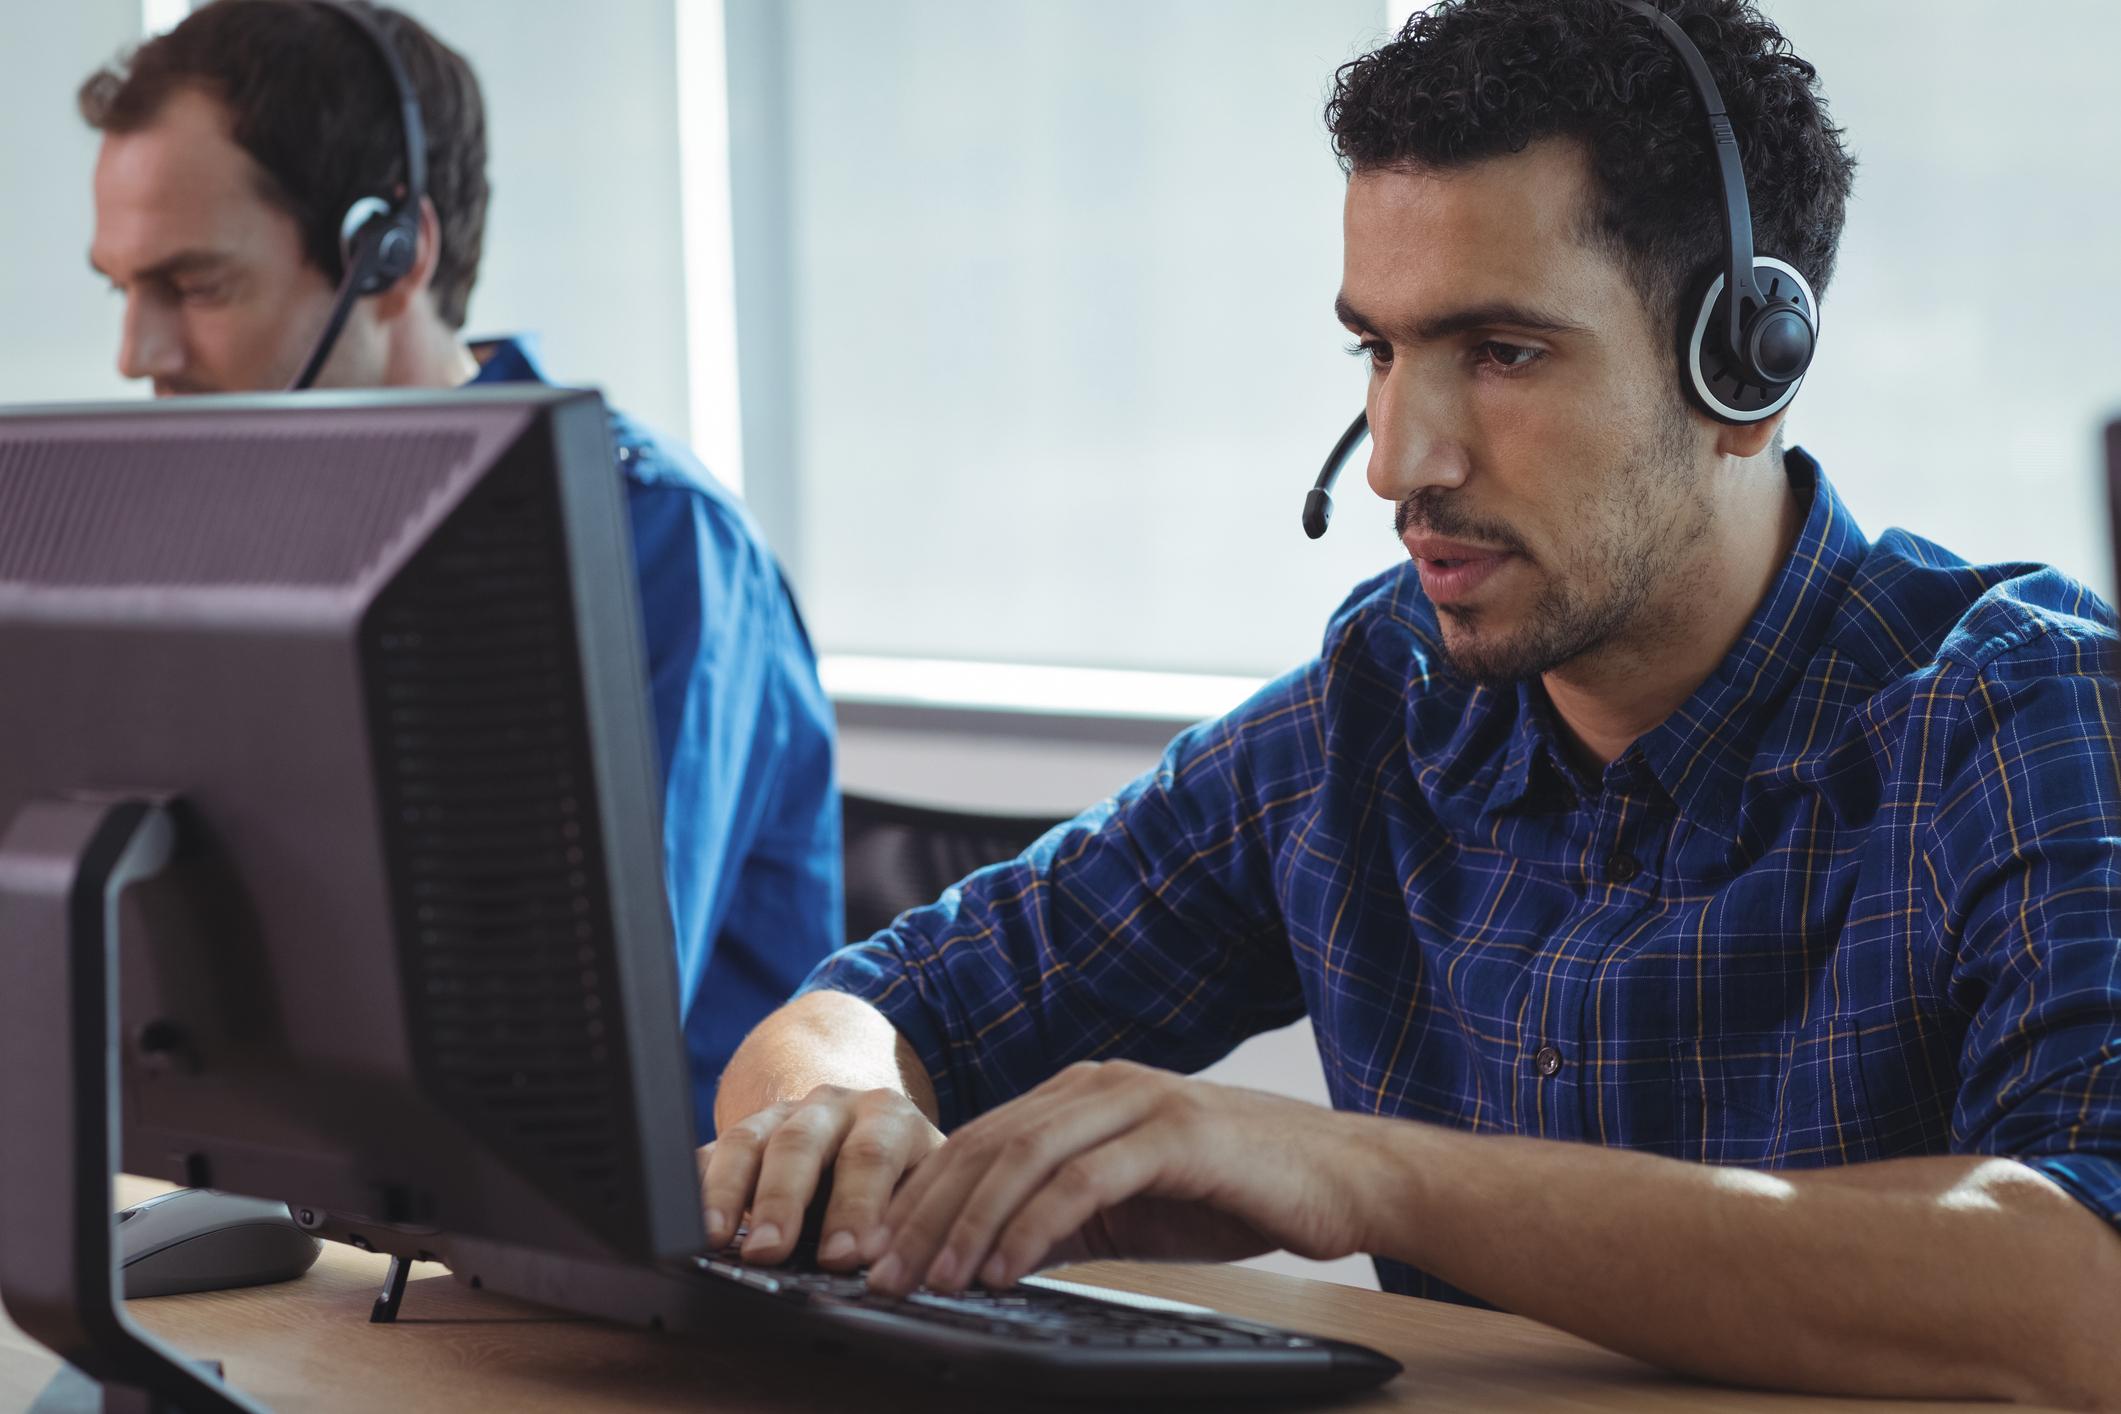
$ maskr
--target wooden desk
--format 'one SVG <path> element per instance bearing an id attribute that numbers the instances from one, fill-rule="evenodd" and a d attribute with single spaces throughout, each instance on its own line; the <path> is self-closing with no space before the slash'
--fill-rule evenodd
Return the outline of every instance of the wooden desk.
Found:
<path id="1" fill-rule="evenodd" d="M 397 1325 L 370 1326 L 366 1316 L 387 1264 L 383 1258 L 330 1243 L 318 1263 L 301 1281 L 272 1287 L 141 1301 L 131 1308 L 143 1325 L 188 1352 L 224 1360 L 230 1380 L 277 1411 L 526 1411 L 637 1410 L 798 1411 L 970 1411 L 1000 1408 L 992 1394 L 954 1394 L 844 1362 L 770 1363 L 756 1347 L 652 1334 L 580 1319 L 464 1287 L 433 1266 L 417 1266 Z M 1709 1386 L 1677 1379 L 1526 1319 L 1232 1267 L 1164 1267 L 1111 1263 L 1069 1269 L 1068 1278 L 1212 1306 L 1230 1313 L 1369 1344 L 1402 1360 L 1407 1372 L 1368 1398 L 1331 1405 L 1338 1410 L 1557 1411 L 1906 1411 L 1994 1409 L 1993 1405 L 1817 1400 Z M 26 1409 L 59 1364 L 0 1316 L 0 1411 Z M 162 1186 L 124 1179 L 120 1195 L 132 1202 Z M 1010 1408 L 1054 1408 L 1011 1398 Z"/>

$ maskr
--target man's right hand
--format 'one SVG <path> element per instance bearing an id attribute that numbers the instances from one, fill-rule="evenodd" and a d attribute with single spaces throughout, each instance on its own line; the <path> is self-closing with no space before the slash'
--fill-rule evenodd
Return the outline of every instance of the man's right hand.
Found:
<path id="1" fill-rule="evenodd" d="M 709 1251 L 729 1243 L 744 1211 L 750 1211 L 750 1231 L 741 1253 L 746 1261 L 771 1265 L 787 1259 L 797 1243 L 807 1209 L 830 1170 L 831 1193 L 819 1234 L 818 1263 L 826 1269 L 848 1271 L 877 1256 L 885 1242 L 881 1219 L 901 1179 L 943 1142 L 943 1135 L 905 1095 L 894 1089 L 855 1090 L 821 1084 L 799 1101 L 778 1103 L 723 1129 L 716 1141 L 700 1150 L 699 1160 Z"/>

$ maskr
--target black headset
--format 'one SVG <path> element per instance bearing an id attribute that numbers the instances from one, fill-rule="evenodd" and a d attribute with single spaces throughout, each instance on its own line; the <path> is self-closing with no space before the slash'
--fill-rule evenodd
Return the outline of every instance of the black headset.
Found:
<path id="1" fill-rule="evenodd" d="M 400 193 L 364 195 L 349 205 L 340 222 L 343 275 L 325 326 L 288 392 L 309 388 L 333 349 L 355 298 L 384 291 L 412 270 L 417 254 L 421 212 L 426 193 L 426 145 L 424 123 L 414 87 L 397 49 L 368 12 L 337 0 L 310 0 L 347 20 L 380 55 L 396 92 L 405 151 L 405 179 Z"/>
<path id="2" fill-rule="evenodd" d="M 1715 80 L 1698 48 L 1674 20 L 1646 0 L 1616 0 L 1619 4 L 1648 18 L 1676 52 L 1705 111 L 1718 163 L 1726 257 L 1687 310 L 1678 332 L 1684 387 L 1690 399 L 1713 419 L 1736 426 L 1759 422 L 1783 410 L 1795 395 L 1815 353 L 1819 323 L 1816 297 L 1802 273 L 1781 259 L 1755 255 L 1750 207 L 1736 139 Z M 1356 417 L 1332 450 L 1305 501 L 1303 523 L 1307 535 L 1315 540 L 1325 533 L 1331 512 L 1331 486 L 1368 430 L 1366 411 Z"/>

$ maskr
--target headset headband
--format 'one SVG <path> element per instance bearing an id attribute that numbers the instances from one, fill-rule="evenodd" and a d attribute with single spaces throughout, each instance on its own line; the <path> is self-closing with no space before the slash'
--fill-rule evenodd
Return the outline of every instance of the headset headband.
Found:
<path id="1" fill-rule="evenodd" d="M 405 192 L 391 203 L 394 207 L 416 213 L 426 196 L 426 144 L 423 119 L 414 87 L 399 52 L 370 14 L 340 0 L 311 0 L 345 18 L 361 32 L 384 63 L 397 98 L 405 156 Z"/>
<path id="2" fill-rule="evenodd" d="M 1645 0 L 1618 0 L 1622 4 L 1650 19 L 1678 56 L 1696 94 L 1704 108 L 1715 153 L 1722 196 L 1721 208 L 1728 261 L 1724 291 L 1727 315 L 1725 326 L 1733 358 L 1745 358 L 1739 341 L 1745 324 L 1743 312 L 1747 299 L 1757 308 L 1766 303 L 1755 281 L 1753 230 L 1749 201 L 1737 141 L 1718 87 L 1700 50 L 1673 19 Z"/>
<path id="3" fill-rule="evenodd" d="M 323 328 L 288 390 L 297 391 L 311 387 L 331 352 L 357 297 L 380 291 L 404 276 L 416 262 L 421 215 L 426 197 L 426 139 L 416 91 L 394 45 L 368 11 L 337 0 L 311 0 L 349 22 L 382 60 L 397 97 L 405 159 L 404 191 L 389 195 L 372 194 L 355 199 L 340 221 L 342 278 Z"/>

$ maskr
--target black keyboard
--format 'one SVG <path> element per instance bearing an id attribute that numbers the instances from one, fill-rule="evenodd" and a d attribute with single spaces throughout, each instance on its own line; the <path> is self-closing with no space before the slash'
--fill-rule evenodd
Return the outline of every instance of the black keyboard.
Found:
<path id="1" fill-rule="evenodd" d="M 1036 1277 L 1013 1289 L 996 1292 L 976 1287 L 952 1296 L 921 1289 L 900 1298 L 869 1292 L 861 1276 L 806 1270 L 753 1267 L 717 1259 L 700 1259 L 705 1272 L 775 1295 L 799 1293 L 811 1299 L 887 1312 L 935 1325 L 993 1336 L 1068 1345 L 1169 1349 L 1261 1349 L 1312 1350 L 1321 1343 L 1315 1338 L 1175 1304 L 1134 1304 L 1125 1293 L 1106 1292 Z"/>
<path id="2" fill-rule="evenodd" d="M 752 1293 L 759 1306 L 777 1308 L 785 1330 L 829 1348 L 858 1349 L 946 1381 L 1034 1389 L 1058 1395 L 1152 1398 L 1283 1397 L 1371 1387 L 1400 1372 L 1398 1363 L 1365 1347 L 1273 1327 L 1198 1307 L 1034 1276 L 1002 1292 L 975 1287 L 954 1295 L 921 1289 L 900 1298 L 869 1291 L 861 1275 L 824 1272 L 799 1258 L 787 1267 L 744 1265 L 733 1250 L 695 1261 L 701 1276 Z"/>

